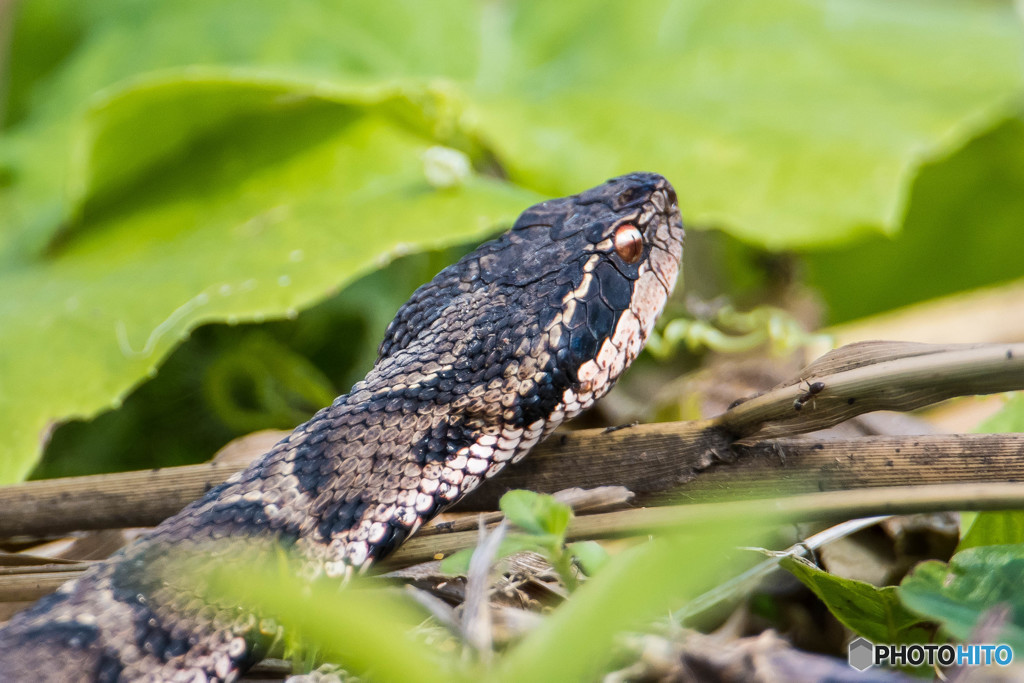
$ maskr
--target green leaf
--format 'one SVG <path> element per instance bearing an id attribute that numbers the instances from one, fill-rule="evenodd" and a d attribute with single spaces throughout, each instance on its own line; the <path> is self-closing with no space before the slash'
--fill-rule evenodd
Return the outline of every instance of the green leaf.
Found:
<path id="1" fill-rule="evenodd" d="M 356 114 L 373 114 L 397 121 L 426 138 L 467 145 L 473 144 L 459 133 L 457 120 L 465 106 L 456 87 L 441 82 L 425 85 L 412 81 L 392 81 L 354 85 L 258 70 L 191 67 L 141 76 L 106 92 L 92 102 L 79 130 L 71 158 L 69 198 L 73 212 L 90 200 L 117 195 L 168 161 L 258 111 L 284 116 L 318 103 L 331 104 L 338 128 L 349 124 Z"/>
<path id="2" fill-rule="evenodd" d="M 821 599 L 839 621 L 856 633 L 876 643 L 918 643 L 929 642 L 931 633 L 926 620 L 906 609 L 900 601 L 896 588 L 891 586 L 880 588 L 867 583 L 833 575 L 814 566 L 805 560 L 791 556 L 780 559 L 780 565 L 792 573 Z"/>
<path id="3" fill-rule="evenodd" d="M 1018 652 L 1024 648 L 1024 600 L 1020 588 L 1024 575 L 1024 544 L 972 547 L 955 554 L 948 564 L 936 561 L 921 563 L 902 582 L 898 590 L 900 599 L 910 610 L 939 623 L 955 638 L 961 641 L 967 641 L 988 611 L 999 605 L 1009 606 L 1009 621 L 994 641 L 1009 644 Z"/>
<path id="4" fill-rule="evenodd" d="M 499 503 L 500 508 L 510 522 L 537 536 L 550 536 L 555 538 L 559 547 L 572 516 L 571 507 L 555 500 L 552 496 L 524 490 L 513 490 L 503 495 Z"/>
<path id="5" fill-rule="evenodd" d="M 703 523 L 700 529 L 682 536 L 658 538 L 627 550 L 613 557 L 594 578 L 587 581 L 534 630 L 504 655 L 494 677 L 501 681 L 572 681 L 597 680 L 605 672 L 615 654 L 614 644 L 619 633 L 644 626 L 728 575 L 741 572 L 754 557 L 750 554 L 738 558 L 731 552 L 739 545 L 757 544 L 763 537 L 763 530 L 746 520 L 740 522 L 711 520 Z"/>
<path id="6" fill-rule="evenodd" d="M 585 541 L 568 544 L 567 549 L 576 560 L 586 575 L 592 577 L 610 560 L 610 556 L 606 550 L 598 543 L 594 541 Z"/>
<path id="7" fill-rule="evenodd" d="M 464 575 L 468 573 L 469 568 L 473 553 L 476 548 L 465 548 L 444 558 L 441 562 L 440 567 L 441 572 L 450 575 Z"/>
<path id="8" fill-rule="evenodd" d="M 927 0 L 850 0 L 839 4 L 804 0 L 714 2 L 710 0 L 652 0 L 639 9 L 619 2 L 525 2 L 499 6 L 452 0 L 440 9 L 409 1 L 386 8 L 369 0 L 348 3 L 304 2 L 296 8 L 266 0 L 158 3 L 112 0 L 89 3 L 56 3 L 62 22 L 46 21 L 39 0 L 29 0 L 15 31 L 13 63 L 27 65 L 17 76 L 15 101 L 20 115 L 33 124 L 20 132 L 30 149 L 68 141 L 67 114 L 99 90 L 141 73 L 196 64 L 260 67 L 314 77 L 377 82 L 396 78 L 447 79 L 461 83 L 475 107 L 460 125 L 480 130 L 517 181 L 556 194 L 575 191 L 623 171 L 660 170 L 682 188 L 686 213 L 696 223 L 721 225 L 758 243 L 779 246 L 841 241 L 866 227 L 893 232 L 899 223 L 909 182 L 925 154 L 940 154 L 1001 119 L 1022 85 L 1021 30 L 1011 2 L 973 3 Z M 32 164 L 34 199 L 62 186 L 61 162 Z M 40 52 L 38 42 L 68 35 L 77 39 L 74 50 Z"/>

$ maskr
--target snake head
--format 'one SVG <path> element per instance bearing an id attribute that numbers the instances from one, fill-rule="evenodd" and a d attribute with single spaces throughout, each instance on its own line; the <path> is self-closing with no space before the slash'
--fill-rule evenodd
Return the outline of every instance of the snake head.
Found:
<path id="1" fill-rule="evenodd" d="M 551 309 L 543 326 L 549 347 L 555 354 L 557 371 L 564 374 L 562 397 L 552 417 L 569 419 L 606 393 L 640 352 L 674 288 L 680 271 L 684 232 L 675 191 L 664 177 L 650 173 L 634 173 L 613 179 L 573 197 L 542 203 L 524 212 L 511 232 L 512 237 L 546 231 L 550 241 L 544 254 L 525 254 L 517 275 L 544 273 L 558 284 L 548 299 Z M 542 237 L 529 240 L 538 244 L 546 242 Z"/>
<path id="2" fill-rule="evenodd" d="M 552 427 L 581 411 L 606 392 L 640 352 L 675 285 L 680 267 L 684 232 L 674 189 L 664 177 L 651 173 L 634 173 L 613 179 L 577 195 L 547 201 L 526 209 L 509 231 L 484 244 L 420 288 L 396 316 L 380 348 L 379 371 L 392 374 L 415 358 L 438 358 L 440 368 L 451 358 L 453 371 L 469 384 L 481 382 L 481 391 L 518 399 L 504 410 L 519 415 L 506 418 L 528 425 L 542 419 Z M 481 399 L 473 402 L 475 412 L 499 410 Z M 430 364 L 423 376 L 437 371 Z"/>

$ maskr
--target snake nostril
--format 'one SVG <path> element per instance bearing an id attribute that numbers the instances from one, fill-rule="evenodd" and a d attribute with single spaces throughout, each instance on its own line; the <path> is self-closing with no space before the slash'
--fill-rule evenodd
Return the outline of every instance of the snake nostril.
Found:
<path id="1" fill-rule="evenodd" d="M 627 188 L 618 194 L 616 201 L 619 208 L 623 208 L 635 201 L 640 197 L 641 192 L 640 188 L 634 186 Z"/>

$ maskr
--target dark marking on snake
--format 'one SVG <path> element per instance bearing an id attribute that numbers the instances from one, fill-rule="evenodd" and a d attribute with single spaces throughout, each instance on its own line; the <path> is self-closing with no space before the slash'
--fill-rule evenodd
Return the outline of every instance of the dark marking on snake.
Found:
<path id="1" fill-rule="evenodd" d="M 279 632 L 273 621 L 235 605 L 210 604 L 201 597 L 194 578 L 173 568 L 200 552 L 204 562 L 243 569 L 255 548 L 287 547 L 298 559 L 302 577 L 344 577 L 367 569 L 436 514 L 527 453 L 558 426 L 602 397 L 640 352 L 676 282 L 682 253 L 683 228 L 673 187 L 660 175 L 634 172 L 573 196 L 543 202 L 525 210 L 509 231 L 484 244 L 415 291 L 386 330 L 375 365 L 363 380 L 300 426 L 256 462 L 122 550 L 13 618 L 0 632 L 0 681 L 231 681 L 262 658 Z"/>

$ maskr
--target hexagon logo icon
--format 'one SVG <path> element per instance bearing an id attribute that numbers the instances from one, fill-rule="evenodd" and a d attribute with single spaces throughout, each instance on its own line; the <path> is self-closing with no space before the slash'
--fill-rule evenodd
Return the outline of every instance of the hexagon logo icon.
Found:
<path id="1" fill-rule="evenodd" d="M 864 671 L 874 665 L 874 645 L 863 637 L 859 637 L 849 643 L 848 662 L 850 666 L 859 671 Z"/>

